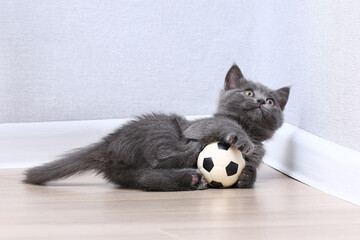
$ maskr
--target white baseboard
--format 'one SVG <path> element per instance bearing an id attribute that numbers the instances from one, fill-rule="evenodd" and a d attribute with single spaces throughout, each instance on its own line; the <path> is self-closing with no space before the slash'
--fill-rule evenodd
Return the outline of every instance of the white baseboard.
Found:
<path id="1" fill-rule="evenodd" d="M 25 168 L 48 162 L 54 159 L 65 152 L 73 149 L 82 147 L 95 142 L 99 141 L 99 139 L 118 127 L 127 120 L 122 119 L 117 120 L 97 120 L 75 121 L 53 122 L 25 123 L 0 124 L 0 168 Z"/>
<path id="2" fill-rule="evenodd" d="M 339 145 L 325 139 L 319 137 L 286 123 L 275 135 L 274 138 L 266 143 L 266 147 L 267 151 L 264 160 L 265 163 L 294 178 L 302 182 L 325 192 L 360 206 L 360 152 L 355 151 Z"/>
<path id="3" fill-rule="evenodd" d="M 360 153 L 341 146 L 306 132 L 290 124 L 286 124 L 277 132 L 272 140 L 266 143 L 267 152 L 264 159 L 265 163 L 298 180 L 323 191 L 358 205 L 360 205 Z M 127 121 L 125 118 L 115 120 L 96 120 L 61 122 L 22 123 L 6 124 L 0 124 L 0 168 L 25 168 L 48 162 L 67 151 L 94 143 Z M 195 116 L 189 118 L 199 118 Z"/>

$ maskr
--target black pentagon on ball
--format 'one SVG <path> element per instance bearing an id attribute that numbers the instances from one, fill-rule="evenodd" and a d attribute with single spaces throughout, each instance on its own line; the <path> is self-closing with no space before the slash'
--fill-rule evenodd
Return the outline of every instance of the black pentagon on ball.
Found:
<path id="1" fill-rule="evenodd" d="M 230 148 L 230 144 L 228 144 L 223 142 L 219 142 L 217 143 L 218 149 L 226 150 L 226 151 Z"/>
<path id="2" fill-rule="evenodd" d="M 231 176 L 237 173 L 238 169 L 238 164 L 234 162 L 231 161 L 228 165 L 227 164 L 226 171 L 228 176 Z"/>
<path id="3" fill-rule="evenodd" d="M 211 181 L 210 184 L 210 186 L 217 188 L 222 188 L 223 187 L 222 183 L 215 181 Z"/>
<path id="4" fill-rule="evenodd" d="M 208 158 L 204 158 L 203 164 L 203 168 L 209 172 L 211 171 L 214 166 L 214 165 L 213 161 L 211 157 L 206 157 Z"/>

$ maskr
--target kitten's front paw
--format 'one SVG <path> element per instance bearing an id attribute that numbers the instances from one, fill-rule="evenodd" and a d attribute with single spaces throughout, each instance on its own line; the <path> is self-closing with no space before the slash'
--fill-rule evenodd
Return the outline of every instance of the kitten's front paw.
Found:
<path id="1" fill-rule="evenodd" d="M 225 141 L 230 144 L 234 146 L 239 149 L 242 153 L 247 154 L 251 153 L 254 149 L 255 147 L 254 145 L 246 135 L 242 134 L 230 134 L 226 137 Z"/>
<path id="2" fill-rule="evenodd" d="M 256 169 L 252 168 L 254 167 L 246 166 L 241 174 L 237 183 L 236 184 L 237 187 L 240 188 L 252 188 L 255 182 L 256 178 Z"/>

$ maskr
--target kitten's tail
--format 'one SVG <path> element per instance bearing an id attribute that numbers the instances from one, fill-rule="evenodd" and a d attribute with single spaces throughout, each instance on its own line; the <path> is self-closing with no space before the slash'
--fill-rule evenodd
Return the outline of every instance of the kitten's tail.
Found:
<path id="1" fill-rule="evenodd" d="M 65 155 L 60 158 L 60 159 L 29 169 L 25 172 L 26 177 L 24 180 L 25 183 L 36 184 L 42 185 L 50 181 L 57 180 L 69 177 L 73 175 L 78 174 L 89 171 L 95 171 L 96 173 L 100 173 L 104 171 L 105 165 L 103 160 L 105 155 L 103 149 L 104 148 L 101 144 L 91 145 L 91 146 L 80 149 Z"/>

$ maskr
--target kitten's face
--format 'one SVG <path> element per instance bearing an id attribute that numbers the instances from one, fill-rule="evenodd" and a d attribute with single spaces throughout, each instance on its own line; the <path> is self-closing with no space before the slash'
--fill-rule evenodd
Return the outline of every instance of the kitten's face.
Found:
<path id="1" fill-rule="evenodd" d="M 256 138 L 263 140 L 270 138 L 275 131 L 283 124 L 283 111 L 288 99 L 290 89 L 286 87 L 275 91 L 270 89 L 262 84 L 253 82 L 245 79 L 240 70 L 235 64 L 229 71 L 225 80 L 225 87 L 220 96 L 217 113 L 235 118 L 247 130 Z"/>

